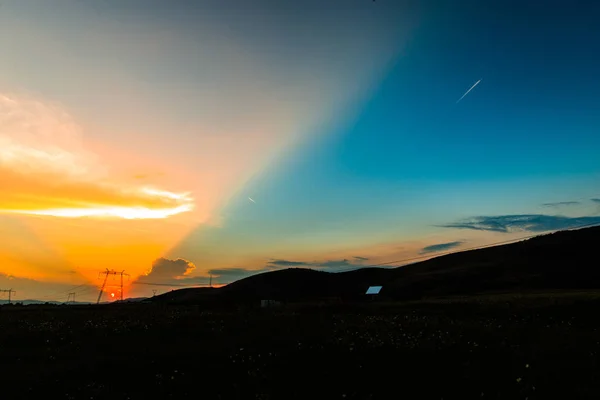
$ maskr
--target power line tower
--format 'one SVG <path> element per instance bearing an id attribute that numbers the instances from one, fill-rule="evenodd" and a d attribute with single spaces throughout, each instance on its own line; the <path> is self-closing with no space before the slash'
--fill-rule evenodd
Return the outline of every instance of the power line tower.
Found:
<path id="1" fill-rule="evenodd" d="M 11 289 L 7 289 L 9 290 L 0 290 L 0 293 L 8 293 L 8 304 L 11 304 L 12 300 L 12 294 L 16 293 L 17 292 Z"/>
<path id="2" fill-rule="evenodd" d="M 212 287 L 212 273 L 210 274 L 209 287 L 213 288 Z"/>
<path id="3" fill-rule="evenodd" d="M 109 270 L 107 267 L 106 271 L 99 273 L 99 275 L 105 275 L 104 280 L 98 295 L 97 304 L 99 304 L 107 282 L 109 276 L 112 275 L 113 277 L 120 276 L 120 300 L 123 301 L 123 297 L 124 277 L 126 276 L 129 278 L 130 275 L 125 273 L 125 271 L 118 272 L 114 270 Z"/>
<path id="4" fill-rule="evenodd" d="M 157 290 L 155 289 L 152 290 L 153 294 L 153 297 L 156 296 Z"/>
<path id="5" fill-rule="evenodd" d="M 67 304 L 71 301 L 73 303 L 75 303 L 75 297 L 76 293 L 74 292 L 72 292 L 68 294 Z M 71 299 L 72 297 L 72 301 Z"/>

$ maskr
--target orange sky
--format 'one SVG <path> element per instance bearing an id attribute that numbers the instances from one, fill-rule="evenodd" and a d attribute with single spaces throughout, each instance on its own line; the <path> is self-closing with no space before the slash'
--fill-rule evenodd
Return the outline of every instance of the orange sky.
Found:
<path id="1" fill-rule="evenodd" d="M 92 300 L 100 281 L 98 273 L 108 268 L 129 273 L 128 295 L 151 296 L 153 286 L 136 287 L 133 283 L 160 283 L 159 291 L 170 290 L 170 285 L 204 285 L 211 274 L 215 284 L 226 283 L 253 272 L 294 265 L 319 268 L 328 263 L 354 267 L 429 256 L 422 252 L 433 244 L 455 250 L 522 237 L 535 230 L 523 224 L 503 233 L 445 225 L 469 217 L 549 212 L 536 209 L 541 203 L 564 200 L 555 188 L 586 188 L 587 198 L 593 197 L 598 178 L 550 180 L 474 180 L 438 182 L 433 138 L 422 145 L 407 139 L 425 132 L 430 112 L 429 94 L 438 86 L 449 92 L 432 100 L 444 114 L 455 104 L 455 86 L 464 91 L 464 76 L 457 82 L 430 83 L 430 77 L 411 78 L 439 67 L 434 79 L 446 79 L 445 63 L 402 64 L 420 25 L 419 10 L 405 1 L 376 2 L 358 0 L 304 1 L 235 1 L 223 8 L 220 2 L 181 2 L 176 6 L 165 0 L 163 6 L 127 6 L 122 2 L 63 1 L 3 2 L 0 12 L 0 286 L 19 290 L 19 298 L 65 298 L 70 289 L 82 286 L 84 300 Z M 363 126 L 366 139 L 355 141 L 352 158 L 343 157 L 320 171 L 310 157 L 359 125 L 360 113 L 371 111 Z M 386 177 L 362 175 L 364 146 L 369 144 L 371 167 L 376 166 L 381 150 L 389 151 L 388 160 L 415 157 L 417 164 L 398 164 L 398 170 Z M 597 203 L 581 201 L 581 208 L 560 209 L 563 215 L 575 217 L 596 211 Z M 376 93 L 392 69 L 401 79 L 388 92 Z M 391 102 L 368 110 L 369 101 L 377 97 Z M 350 149 L 341 141 L 328 159 Z M 430 180 L 420 180 L 422 167 L 430 172 Z M 388 121 L 383 125 L 369 125 L 368 119 Z M 440 137 L 451 136 L 440 126 Z"/>
<path id="2" fill-rule="evenodd" d="M 230 15 L 216 7 L 203 24 L 167 27 L 169 20 L 132 20 L 126 24 L 83 4 L 30 5 L 19 2 L 3 6 L 0 28 L 0 50 L 10 62 L 0 68 L 0 218 L 3 222 L 0 245 L 1 277 L 70 284 L 98 283 L 98 272 L 107 268 L 127 271 L 133 278 L 148 272 L 157 258 L 168 255 L 199 226 L 220 227 L 228 203 L 250 181 L 285 157 L 287 152 L 312 140 L 309 134 L 337 122 L 348 108 L 357 107 L 377 84 L 388 64 L 400 51 L 410 26 L 388 22 L 385 30 L 376 15 L 360 13 L 361 25 L 356 25 L 357 14 L 351 10 L 342 14 L 309 8 L 315 20 L 308 37 L 303 26 L 293 26 L 291 35 L 298 38 L 303 60 L 286 67 L 278 61 L 280 55 L 265 48 L 266 40 L 279 40 L 267 31 L 252 29 L 251 34 L 232 33 L 231 28 L 246 29 L 245 15 Z M 206 276 L 209 269 L 240 266 L 260 269 L 264 261 L 242 251 L 235 257 L 226 243 L 221 243 L 221 254 L 190 261 L 197 263 L 196 276 Z M 384 12 L 365 7 L 366 12 Z M 334 44 L 335 58 L 328 50 Z M 77 28 L 85 20 L 84 29 Z"/>
<path id="3" fill-rule="evenodd" d="M 0 217 L 4 220 L 0 255 L 3 275 L 49 282 L 101 284 L 97 273 L 106 269 L 125 271 L 131 275 L 127 287 L 140 276 L 150 272 L 154 261 L 170 253 L 200 225 L 220 226 L 219 211 L 239 186 L 254 174 L 261 163 L 251 162 L 261 150 L 269 147 L 267 138 L 251 141 L 240 147 L 230 149 L 231 158 L 214 155 L 205 159 L 214 168 L 193 172 L 176 163 L 170 164 L 159 158 L 154 159 L 85 137 L 85 129 L 59 107 L 36 99 L 11 95 L 0 95 L 0 142 L 0 158 Z M 307 262 L 335 259 L 342 260 L 355 253 L 369 259 L 371 264 L 405 259 L 418 256 L 419 250 L 428 244 L 451 240 L 451 235 L 440 235 L 419 239 L 407 237 L 400 247 L 397 241 L 371 243 L 361 237 L 359 241 L 348 239 L 337 244 L 328 240 L 315 244 L 281 241 L 270 245 L 268 251 L 274 257 L 301 259 Z M 261 270 L 265 264 L 264 247 L 256 248 L 232 241 L 218 243 L 208 252 L 192 257 L 199 263 L 193 272 L 194 277 L 207 277 L 209 269 L 243 266 L 247 269 Z M 496 239 L 493 234 L 469 233 L 470 246 Z M 222 148 L 227 138 L 215 139 L 207 141 L 212 149 Z M 174 282 L 186 277 L 173 275 Z M 280 145 L 271 140 L 271 147 Z M 227 251 L 234 245 L 236 252 Z M 244 165 L 254 166 L 245 170 Z"/>

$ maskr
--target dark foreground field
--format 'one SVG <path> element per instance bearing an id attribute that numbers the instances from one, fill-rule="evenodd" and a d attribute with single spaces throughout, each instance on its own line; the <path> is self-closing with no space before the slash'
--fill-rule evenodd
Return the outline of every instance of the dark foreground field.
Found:
<path id="1" fill-rule="evenodd" d="M 88 307 L 3 307 L 0 311 L 1 398 L 109 399 L 190 398 L 225 399 L 231 398 L 286 399 L 561 399 L 600 398 L 600 371 L 598 353 L 600 349 L 600 294 L 584 293 L 529 296 L 496 296 L 474 299 L 330 308 L 291 308 L 269 311 L 204 312 L 192 306 L 129 305 Z"/>

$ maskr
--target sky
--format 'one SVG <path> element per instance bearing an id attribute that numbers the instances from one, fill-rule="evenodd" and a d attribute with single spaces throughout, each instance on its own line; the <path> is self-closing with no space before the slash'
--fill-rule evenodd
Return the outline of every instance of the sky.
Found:
<path id="1" fill-rule="evenodd" d="M 228 283 L 255 273 L 291 267 L 315 268 L 333 272 L 372 266 L 399 266 L 445 253 L 514 240 L 551 231 L 600 223 L 600 79 L 596 76 L 600 68 L 600 5 L 585 1 L 512 2 L 385 0 L 306 0 L 298 3 L 266 0 L 2 0 L 0 8 L 0 289 L 14 289 L 16 298 L 64 301 L 73 292 L 80 301 L 95 301 L 106 269 L 126 272 L 124 297 L 144 297 L 181 287 Z M 119 280 L 109 276 L 104 300 L 120 297 Z"/>

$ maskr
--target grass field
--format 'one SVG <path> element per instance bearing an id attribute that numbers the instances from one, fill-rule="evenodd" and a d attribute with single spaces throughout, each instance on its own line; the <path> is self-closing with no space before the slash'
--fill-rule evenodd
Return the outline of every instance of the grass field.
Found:
<path id="1" fill-rule="evenodd" d="M 290 307 L 274 310 L 203 311 L 197 307 L 148 304 L 93 306 L 55 306 L 1 307 L 0 312 L 1 398 L 111 399 L 186 398 L 228 399 L 232 398 L 265 399 L 565 399 L 600 399 L 600 371 L 598 352 L 600 348 L 600 294 L 595 292 L 523 295 L 490 295 L 483 297 L 453 298 L 398 304 L 371 304 L 359 306 Z"/>

